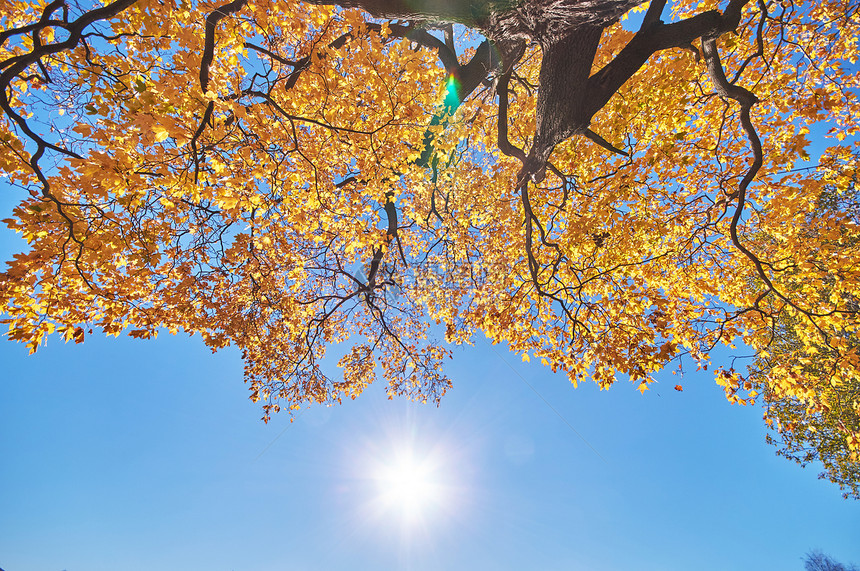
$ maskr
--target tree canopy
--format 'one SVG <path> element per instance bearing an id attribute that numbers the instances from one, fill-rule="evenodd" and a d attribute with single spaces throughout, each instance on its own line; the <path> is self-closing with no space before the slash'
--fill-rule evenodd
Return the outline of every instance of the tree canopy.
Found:
<path id="1" fill-rule="evenodd" d="M 801 339 L 797 325 L 798 315 L 784 315 L 774 319 L 773 340 L 767 348 L 759 353 L 749 371 L 749 378 L 756 390 L 762 392 L 766 406 L 765 421 L 774 434 L 768 435 L 767 440 L 776 446 L 779 454 L 804 466 L 817 461 L 825 467 L 820 477 L 829 479 L 840 486 L 846 496 L 860 497 L 860 463 L 857 459 L 855 436 L 860 430 L 860 379 L 831 364 L 838 359 L 833 344 L 813 339 Z M 804 230 L 809 240 L 847 242 L 856 241 L 856 234 L 843 232 L 821 237 L 820 230 L 837 220 L 836 228 L 847 222 L 860 225 L 860 192 L 855 179 L 848 189 L 838 193 L 834 187 L 826 187 L 819 197 L 818 206 L 808 214 Z M 839 339 L 838 345 L 843 349 L 855 350 L 858 344 L 857 332 L 832 329 L 827 332 L 829 339 Z M 829 276 L 821 285 L 823 295 L 830 294 L 837 277 Z M 849 295 L 845 300 L 849 308 L 857 309 L 858 298 Z"/>
<path id="2" fill-rule="evenodd" d="M 676 0 L 424 0 L 235 0 L 228 3 L 194 0 L 120 0 L 110 3 L 0 1 L 0 167 L 7 185 L 26 191 L 7 224 L 29 243 L 0 276 L 0 300 L 9 337 L 36 349 L 52 332 L 79 342 L 94 329 L 148 339 L 162 330 L 199 334 L 210 348 L 240 347 L 251 393 L 268 415 L 285 407 L 354 398 L 381 372 L 390 394 L 437 401 L 451 384 L 441 368 L 450 344 L 472 343 L 478 333 L 566 374 L 574 384 L 590 379 L 606 389 L 621 376 L 645 392 L 659 370 L 679 366 L 712 368 L 731 402 L 752 404 L 764 385 L 811 408 L 833 405 L 814 387 L 823 372 L 849 409 L 860 412 L 857 297 L 860 278 L 857 217 L 836 209 L 820 212 L 821 195 L 842 196 L 856 183 L 858 159 L 858 0 Z M 753 380 L 732 363 L 710 363 L 714 348 L 743 343 L 770 364 Z M 326 350 L 343 342 L 342 379 L 321 366 Z M 855 463 L 860 453 L 858 425 L 836 424 Z M 631 13 L 642 17 L 636 32 L 621 25 Z M 827 143 L 810 150 L 810 133 Z"/>
<path id="3" fill-rule="evenodd" d="M 807 571 L 858 571 L 858 566 L 851 564 L 847 567 L 833 559 L 819 550 L 814 550 L 806 554 L 804 561 L 804 569 Z"/>

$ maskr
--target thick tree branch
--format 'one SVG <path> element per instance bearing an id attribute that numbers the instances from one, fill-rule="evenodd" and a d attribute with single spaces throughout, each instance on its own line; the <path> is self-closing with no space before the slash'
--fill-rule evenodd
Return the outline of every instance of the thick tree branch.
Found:
<path id="1" fill-rule="evenodd" d="M 590 129 L 586 129 L 583 134 L 587 138 L 601 147 L 614 153 L 626 156 L 630 156 L 627 152 L 614 146 L 598 134 Z"/>
<path id="2" fill-rule="evenodd" d="M 239 11 L 247 2 L 247 0 L 233 0 L 232 2 L 218 7 L 206 17 L 205 28 L 204 50 L 201 62 L 200 75 L 200 84 L 204 94 L 208 88 L 210 69 L 212 63 L 214 59 L 215 35 L 217 24 L 228 15 Z"/>
<path id="3" fill-rule="evenodd" d="M 499 100 L 497 127 L 498 132 L 497 139 L 497 143 L 501 152 L 508 156 L 514 157 L 525 163 L 526 159 L 526 155 L 524 151 L 510 142 L 508 136 L 508 114 L 509 98 L 508 87 L 511 74 L 511 70 L 508 70 L 500 76 L 497 85 L 497 93 Z"/>
<path id="4" fill-rule="evenodd" d="M 778 289 L 768 275 L 760 258 L 750 250 L 741 242 L 738 232 L 738 228 L 745 206 L 747 189 L 763 165 L 763 153 L 761 141 L 752 122 L 750 114 L 752 108 L 758 101 L 755 95 L 743 87 L 730 83 L 727 78 L 719 57 L 715 38 L 707 37 L 702 40 L 703 54 L 709 74 L 719 95 L 725 98 L 734 100 L 741 105 L 740 122 L 753 150 L 753 161 L 738 186 L 737 195 L 737 204 L 729 227 L 732 244 L 752 262 L 759 277 L 771 292 L 788 305 L 809 317 L 823 317 L 833 313 L 819 313 L 802 308 L 790 299 Z"/>
<path id="5" fill-rule="evenodd" d="M 442 63 L 448 73 L 454 73 L 460 66 L 453 45 L 449 45 L 430 33 L 424 29 L 411 26 L 407 26 L 391 23 L 388 26 L 392 36 L 406 38 L 414 42 L 423 47 L 437 50 L 437 54 Z M 382 29 L 379 24 L 368 24 L 368 29 Z"/>
<path id="6" fill-rule="evenodd" d="M 493 55 L 489 41 L 484 41 L 477 49 L 475 54 L 467 64 L 459 66 L 449 77 L 449 88 L 453 88 L 454 92 L 445 100 L 445 105 L 441 113 L 437 114 L 431 121 L 431 126 L 442 124 L 445 118 L 453 114 L 460 105 L 488 76 L 498 65 L 497 59 Z M 432 132 L 428 129 L 425 133 L 422 153 L 415 164 L 426 168 L 430 167 L 434 156 L 433 137 Z"/>
<path id="7" fill-rule="evenodd" d="M 438 56 L 449 73 L 454 73 L 460 66 L 455 54 L 440 40 L 425 30 L 411 26 L 389 23 L 388 27 L 392 36 L 406 38 L 424 47 L 437 50 Z M 284 89 L 288 90 L 294 87 L 302 73 L 308 69 L 312 60 L 313 52 L 294 62 L 282 58 L 276 54 L 268 52 L 269 56 L 283 63 L 287 63 L 292 66 L 293 70 L 287 78 Z M 339 49 L 345 45 L 347 41 L 353 38 L 353 32 L 347 32 L 329 43 L 328 47 L 332 49 Z M 365 24 L 368 30 L 372 30 L 378 33 L 382 30 L 383 26 L 377 23 L 369 22 Z M 324 57 L 323 52 L 318 52 L 317 57 Z"/>
<path id="8" fill-rule="evenodd" d="M 675 47 L 685 48 L 701 37 L 716 37 L 728 31 L 735 29 L 739 23 L 741 10 L 750 0 L 732 0 L 722 14 L 717 11 L 708 11 L 673 24 L 663 24 L 653 15 L 649 27 L 644 26 L 613 60 L 588 79 L 585 115 L 589 120 L 608 103 L 609 99 L 644 65 L 651 56 L 659 51 Z"/>
<path id="9" fill-rule="evenodd" d="M 730 225 L 730 234 L 733 244 L 755 265 L 757 272 L 768 288 L 785 301 L 791 303 L 774 286 L 763 266 L 761 260 L 740 241 L 737 229 L 745 206 L 747 189 L 763 164 L 763 152 L 760 139 L 751 120 L 750 113 L 752 106 L 759 100 L 751 92 L 742 87 L 729 83 L 720 60 L 715 39 L 707 38 L 702 40 L 703 54 L 709 74 L 719 95 L 737 101 L 741 107 L 741 123 L 753 150 L 754 159 L 737 188 L 737 204 Z"/>
<path id="10" fill-rule="evenodd" d="M 493 5 L 504 5 L 505 1 L 479 0 L 304 0 L 311 4 L 320 5 L 335 5 L 345 8 L 357 8 L 365 11 L 378 18 L 401 18 L 411 20 L 420 19 L 429 21 L 448 22 L 456 22 L 473 27 L 478 27 L 485 22 Z"/>
<path id="11" fill-rule="evenodd" d="M 218 22 L 228 15 L 237 12 L 246 4 L 247 0 L 235 0 L 217 8 L 207 16 L 205 26 L 204 49 L 201 64 L 199 78 L 201 90 L 206 93 L 208 89 L 211 65 L 214 60 L 215 34 Z M 201 158 L 198 153 L 197 143 L 212 117 L 214 109 L 214 101 L 209 101 L 203 117 L 190 142 L 194 166 L 194 182 L 197 183 L 199 174 Z"/>

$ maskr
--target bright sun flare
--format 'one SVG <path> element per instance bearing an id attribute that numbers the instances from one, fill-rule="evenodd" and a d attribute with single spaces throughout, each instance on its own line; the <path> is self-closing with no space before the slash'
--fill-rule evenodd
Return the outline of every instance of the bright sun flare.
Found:
<path id="1" fill-rule="evenodd" d="M 400 512 L 405 521 L 425 518 L 440 505 L 444 498 L 444 490 L 438 474 L 438 466 L 429 459 L 417 459 L 410 453 L 402 453 L 379 467 L 375 477 L 381 498 L 386 509 Z"/>

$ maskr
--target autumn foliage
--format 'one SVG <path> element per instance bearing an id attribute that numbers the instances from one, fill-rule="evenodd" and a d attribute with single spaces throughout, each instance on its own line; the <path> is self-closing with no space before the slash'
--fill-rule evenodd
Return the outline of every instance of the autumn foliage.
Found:
<path id="1" fill-rule="evenodd" d="M 380 373 L 390 394 L 437 401 L 451 384 L 441 368 L 450 344 L 471 343 L 479 333 L 566 374 L 575 385 L 589 379 L 607 388 L 621 376 L 644 392 L 664 367 L 711 368 L 732 402 L 793 398 L 803 410 L 833 410 L 849 468 L 860 460 L 860 347 L 856 344 L 860 287 L 860 218 L 843 207 L 822 209 L 822 197 L 855 196 L 858 173 L 858 34 L 858 1 L 716 1 L 625 2 L 644 22 L 638 32 L 628 31 L 615 15 L 577 27 L 561 39 L 455 18 L 388 18 L 362 11 L 293 0 L 178 1 L 122 0 L 104 6 L 0 0 L 0 163 L 7 192 L 20 188 L 23 199 L 6 224 L 28 242 L 0 276 L 0 296 L 9 337 L 36 350 L 51 333 L 80 342 L 93 330 L 149 339 L 160 331 L 197 333 L 212 350 L 237 345 L 244 355 L 246 380 L 267 414 L 284 407 L 356 397 Z M 742 344 L 759 356 L 753 377 L 739 364 L 710 362 L 715 348 Z M 580 55 L 583 79 L 574 86 L 557 86 L 560 48 Z M 339 345 L 341 376 L 332 377 L 322 362 L 327 349 Z M 542 0 L 484 3 L 514 12 Z"/>

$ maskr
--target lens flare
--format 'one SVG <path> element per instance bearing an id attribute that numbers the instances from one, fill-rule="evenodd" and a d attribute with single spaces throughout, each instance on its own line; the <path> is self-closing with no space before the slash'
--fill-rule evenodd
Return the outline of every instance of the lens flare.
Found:
<path id="1" fill-rule="evenodd" d="M 459 106 L 460 102 L 461 82 L 453 75 L 449 75 L 446 82 L 446 86 L 444 102 L 447 111 L 451 112 Z"/>

